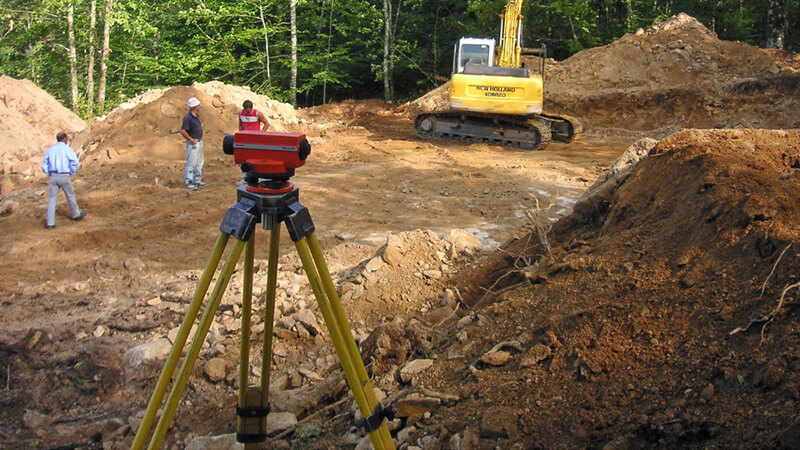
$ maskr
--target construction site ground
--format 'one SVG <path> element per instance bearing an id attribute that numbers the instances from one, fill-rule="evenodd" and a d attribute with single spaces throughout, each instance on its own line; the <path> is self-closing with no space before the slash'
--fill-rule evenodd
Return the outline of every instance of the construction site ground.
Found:
<path id="1" fill-rule="evenodd" d="M 53 100 L 30 83 L 2 77 L 4 142 L 3 165 L 0 199 L 0 448 L 129 448 L 165 357 L 217 239 L 221 219 L 234 203 L 241 171 L 221 149 L 222 136 L 236 130 L 236 110 L 246 97 L 267 113 L 273 130 L 306 133 L 312 145 L 311 157 L 292 179 L 311 214 L 329 268 L 375 386 L 399 412 L 390 425 L 397 446 L 405 448 L 800 448 L 800 287 L 800 57 L 722 41 L 687 15 L 550 65 L 546 108 L 580 118 L 587 131 L 576 143 L 554 143 L 538 152 L 518 152 L 485 145 L 420 140 L 413 134 L 413 114 L 444 107 L 446 86 L 399 108 L 377 100 L 341 102 L 297 111 L 239 88 L 212 83 L 148 92 L 85 128 L 65 114 L 57 123 L 35 124 L 35 115 Z M 289 412 L 288 424 L 272 430 L 264 448 L 364 448 L 366 432 L 354 425 L 354 407 L 325 326 L 288 235 L 282 233 L 271 389 L 272 412 Z M 165 440 L 165 448 L 230 448 L 235 427 L 242 284 L 237 269 Z M 91 211 L 83 221 L 71 221 L 61 193 L 55 229 L 44 229 L 48 180 L 36 169 L 47 143 L 16 136 L 33 123 L 46 136 L 66 128 L 83 162 L 73 182 L 80 206 Z M 176 133 L 189 96 L 198 96 L 206 128 L 204 188 L 193 192 L 183 187 L 183 141 Z M 268 232 L 256 231 L 255 313 L 250 382 L 259 380 Z"/>

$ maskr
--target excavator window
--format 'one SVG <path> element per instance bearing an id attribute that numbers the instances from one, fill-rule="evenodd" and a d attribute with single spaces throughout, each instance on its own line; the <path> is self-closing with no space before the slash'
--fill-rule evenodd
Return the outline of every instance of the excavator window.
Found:
<path id="1" fill-rule="evenodd" d="M 477 65 L 489 65 L 490 55 L 490 49 L 489 45 L 469 44 L 463 44 L 461 50 L 461 67 L 468 65 L 466 64 Z"/>

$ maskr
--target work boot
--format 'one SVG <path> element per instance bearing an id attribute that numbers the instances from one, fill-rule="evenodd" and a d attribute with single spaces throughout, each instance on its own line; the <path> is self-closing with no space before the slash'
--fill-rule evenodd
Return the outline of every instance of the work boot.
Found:
<path id="1" fill-rule="evenodd" d="M 81 220 L 87 215 L 89 211 L 87 210 L 82 210 L 76 217 L 72 217 L 72 220 L 76 221 L 80 221 Z"/>
<path id="2" fill-rule="evenodd" d="M 195 184 L 197 188 L 202 188 L 207 186 L 207 183 L 205 183 L 201 181 L 197 181 L 193 184 Z"/>
<path id="3" fill-rule="evenodd" d="M 191 190 L 195 190 L 197 189 L 197 185 L 191 182 L 189 182 L 185 184 L 186 189 Z"/>

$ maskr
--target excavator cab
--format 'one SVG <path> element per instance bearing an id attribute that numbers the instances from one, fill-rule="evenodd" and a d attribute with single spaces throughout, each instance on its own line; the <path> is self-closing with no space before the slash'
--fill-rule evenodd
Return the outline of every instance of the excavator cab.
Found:
<path id="1" fill-rule="evenodd" d="M 453 73 L 463 73 L 467 65 L 475 65 L 489 67 L 494 66 L 496 44 L 494 39 L 462 37 L 454 46 Z"/>

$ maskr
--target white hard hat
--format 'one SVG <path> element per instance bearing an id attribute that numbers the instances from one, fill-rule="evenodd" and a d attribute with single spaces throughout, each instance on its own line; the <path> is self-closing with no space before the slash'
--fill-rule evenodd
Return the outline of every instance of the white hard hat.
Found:
<path id="1" fill-rule="evenodd" d="M 189 98 L 187 103 L 190 108 L 193 108 L 199 105 L 200 105 L 200 101 L 196 98 L 194 97 L 190 97 L 192 98 Z"/>

